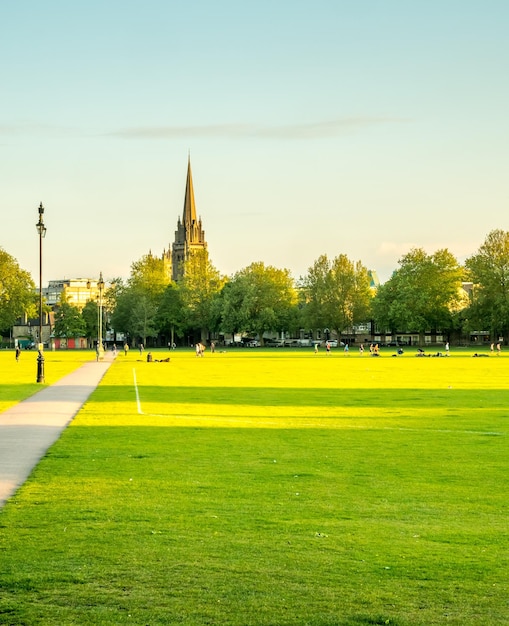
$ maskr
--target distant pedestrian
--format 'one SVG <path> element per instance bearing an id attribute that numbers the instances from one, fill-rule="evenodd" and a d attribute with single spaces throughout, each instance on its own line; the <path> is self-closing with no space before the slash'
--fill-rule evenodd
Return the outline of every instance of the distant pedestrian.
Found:
<path id="1" fill-rule="evenodd" d="M 364 351 L 364 346 L 362 343 L 359 347 L 359 352 L 361 356 L 363 355 Z"/>
<path id="2" fill-rule="evenodd" d="M 318 343 L 315 343 L 314 346 L 314 353 L 317 354 L 318 352 Z"/>
<path id="3" fill-rule="evenodd" d="M 211 353 L 214 353 L 215 351 L 215 343 L 212 341 L 210 345 L 211 351 Z"/>
<path id="4" fill-rule="evenodd" d="M 345 343 L 344 350 L 345 355 L 349 355 L 349 344 L 347 343 Z"/>
<path id="5" fill-rule="evenodd" d="M 127 356 L 129 350 L 129 346 L 127 342 L 126 342 L 123 347 L 125 356 Z"/>
<path id="6" fill-rule="evenodd" d="M 113 344 L 113 350 L 112 348 L 113 354 L 114 359 L 117 355 L 117 348 L 116 344 Z"/>
<path id="7" fill-rule="evenodd" d="M 494 343 L 491 343 L 490 347 L 490 351 L 492 355 L 494 352 Z"/>
<path id="8" fill-rule="evenodd" d="M 16 360 L 18 363 L 21 352 L 21 350 L 19 346 L 20 345 L 16 346 L 15 355 Z"/>
<path id="9" fill-rule="evenodd" d="M 326 352 L 328 356 L 330 354 L 331 346 L 329 341 L 327 341 L 326 344 Z"/>
<path id="10" fill-rule="evenodd" d="M 139 350 L 140 356 L 141 356 L 144 350 L 144 346 L 143 343 L 140 343 L 139 346 Z"/>
<path id="11" fill-rule="evenodd" d="M 445 346 L 445 350 L 446 356 L 449 356 L 449 348 L 450 350 L 449 342 L 446 342 Z"/>
<path id="12" fill-rule="evenodd" d="M 500 356 L 501 350 L 501 345 L 499 341 L 496 346 L 497 352 L 497 356 Z"/>

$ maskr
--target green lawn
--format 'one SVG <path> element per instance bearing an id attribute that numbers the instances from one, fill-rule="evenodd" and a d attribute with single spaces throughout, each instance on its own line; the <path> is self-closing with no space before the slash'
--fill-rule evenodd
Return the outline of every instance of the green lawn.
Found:
<path id="1" fill-rule="evenodd" d="M 255 349 L 194 356 L 193 351 L 175 351 L 169 363 L 147 363 L 135 352 L 120 355 L 81 412 L 35 470 L 30 480 L 0 512 L 0 624 L 33 625 L 159 624 L 265 626 L 400 625 L 506 625 L 509 621 L 508 565 L 508 440 L 509 398 L 506 356 L 474 359 L 468 351 L 445 358 L 392 357 L 389 349 L 379 358 L 323 352 Z M 155 358 L 166 358 L 167 352 L 154 353 Z"/>
<path id="2" fill-rule="evenodd" d="M 8 407 L 34 394 L 46 385 L 50 385 L 77 368 L 87 361 L 95 360 L 95 352 L 85 350 L 55 351 L 44 351 L 44 362 L 45 384 L 37 383 L 37 362 L 38 352 L 34 350 L 23 350 L 17 363 L 14 350 L 1 350 L 0 355 L 0 411 L 4 411 Z"/>

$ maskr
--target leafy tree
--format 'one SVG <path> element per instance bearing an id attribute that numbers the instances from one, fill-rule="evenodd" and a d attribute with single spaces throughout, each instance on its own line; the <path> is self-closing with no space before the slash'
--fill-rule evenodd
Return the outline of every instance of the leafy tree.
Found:
<path id="1" fill-rule="evenodd" d="M 111 317 L 111 325 L 115 330 L 129 334 L 132 340 L 135 338 L 132 332 L 131 307 L 133 298 L 133 292 L 122 281 L 118 281 L 108 292 L 108 299 L 112 310 Z"/>
<path id="2" fill-rule="evenodd" d="M 166 333 L 170 338 L 172 345 L 175 341 L 175 336 L 182 337 L 184 333 L 184 318 L 181 292 L 178 284 L 172 282 L 166 288 L 161 298 L 156 318 L 156 321 L 160 331 Z"/>
<path id="3" fill-rule="evenodd" d="M 453 255 L 446 249 L 439 250 L 430 256 L 423 249 L 415 248 L 399 260 L 400 268 L 396 270 L 388 281 L 379 287 L 373 302 L 374 316 L 379 327 L 399 331 L 416 331 L 423 335 L 426 330 L 431 329 L 450 331 L 454 324 L 453 317 L 461 302 L 461 285 L 464 272 Z"/>
<path id="4" fill-rule="evenodd" d="M 54 336 L 62 338 L 70 338 L 83 337 L 85 334 L 86 325 L 79 308 L 68 302 L 64 294 L 62 294 L 55 317 Z"/>
<path id="5" fill-rule="evenodd" d="M 143 256 L 140 260 L 133 262 L 131 266 L 131 273 L 128 282 L 129 287 L 143 292 L 155 302 L 162 294 L 170 282 L 170 267 L 168 261 L 164 258 L 154 257 L 150 251 L 148 254 Z"/>
<path id="6" fill-rule="evenodd" d="M 84 323 L 84 335 L 88 340 L 98 337 L 98 333 L 99 309 L 98 305 L 96 301 L 90 300 L 85 305 L 81 313 Z"/>
<path id="7" fill-rule="evenodd" d="M 264 332 L 269 331 L 288 330 L 297 301 L 297 293 L 289 270 L 265 266 L 263 262 L 257 262 L 236 273 L 225 287 L 223 295 L 222 326 L 223 331 L 231 333 L 244 332 L 251 334 L 258 334 L 261 339 Z"/>
<path id="8" fill-rule="evenodd" d="M 149 253 L 131 265 L 131 274 L 126 284 L 117 280 L 107 296 L 114 304 L 114 308 L 111 318 L 111 323 L 115 330 L 127 333 L 133 339 L 138 336 L 145 344 L 148 337 L 156 337 L 159 331 L 157 316 L 159 305 L 163 294 L 170 281 L 169 268 L 166 258 L 158 258 Z"/>
<path id="9" fill-rule="evenodd" d="M 35 286 L 31 278 L 29 273 L 19 267 L 18 262 L 4 250 L 0 247 L 0 330 L 7 330 L 14 324 L 17 319 L 26 313 L 30 316 L 37 316 L 37 297 L 35 291 Z"/>
<path id="10" fill-rule="evenodd" d="M 134 337 L 141 337 L 143 343 L 146 344 L 147 337 L 156 337 L 159 329 L 156 323 L 157 303 L 149 294 L 141 289 L 131 288 L 126 295 L 129 309 L 129 333 Z"/>
<path id="11" fill-rule="evenodd" d="M 472 298 L 469 310 L 471 319 L 482 328 L 490 329 L 492 338 L 502 334 L 505 338 L 509 338 L 509 233 L 499 229 L 490 232 L 476 254 L 468 258 L 465 263 L 473 283 Z"/>
<path id="12" fill-rule="evenodd" d="M 211 263 L 206 249 L 201 249 L 192 252 L 184 263 L 184 270 L 183 277 L 179 283 L 179 288 L 183 310 L 183 324 L 191 331 L 200 329 L 201 339 L 204 339 L 205 332 L 217 330 L 217 309 L 216 302 L 226 281 Z"/>
<path id="13" fill-rule="evenodd" d="M 330 261 L 325 254 L 320 256 L 308 272 L 302 283 L 302 291 L 304 295 L 304 314 L 308 325 L 319 328 L 334 328 L 340 337 L 343 331 L 352 328 L 355 324 L 366 321 L 370 316 L 370 307 L 372 296 L 368 271 L 359 261 L 355 263 L 348 259 L 346 255 L 342 254 Z"/>

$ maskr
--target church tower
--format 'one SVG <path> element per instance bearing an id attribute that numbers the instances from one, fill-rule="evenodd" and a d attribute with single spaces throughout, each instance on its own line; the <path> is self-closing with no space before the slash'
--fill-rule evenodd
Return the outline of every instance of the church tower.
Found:
<path id="1" fill-rule="evenodd" d="M 197 218 L 191 168 L 189 155 L 183 214 L 182 219 L 178 218 L 177 229 L 175 232 L 175 239 L 172 248 L 172 280 L 177 282 L 183 276 L 183 264 L 189 257 L 191 253 L 197 250 L 206 250 L 207 246 L 205 239 L 205 234 L 202 228 L 202 220 Z"/>

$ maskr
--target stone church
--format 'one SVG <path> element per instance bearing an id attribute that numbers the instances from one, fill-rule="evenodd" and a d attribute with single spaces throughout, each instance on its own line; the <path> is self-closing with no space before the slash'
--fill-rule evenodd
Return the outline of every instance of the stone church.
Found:
<path id="1" fill-rule="evenodd" d="M 171 263 L 171 274 L 172 280 L 177 282 L 182 278 L 183 264 L 193 252 L 207 249 L 207 244 L 205 240 L 205 233 L 202 227 L 202 220 L 197 218 L 191 166 L 189 155 L 184 203 L 182 218 L 178 219 L 174 242 L 170 250 L 165 253 L 166 260 Z"/>

